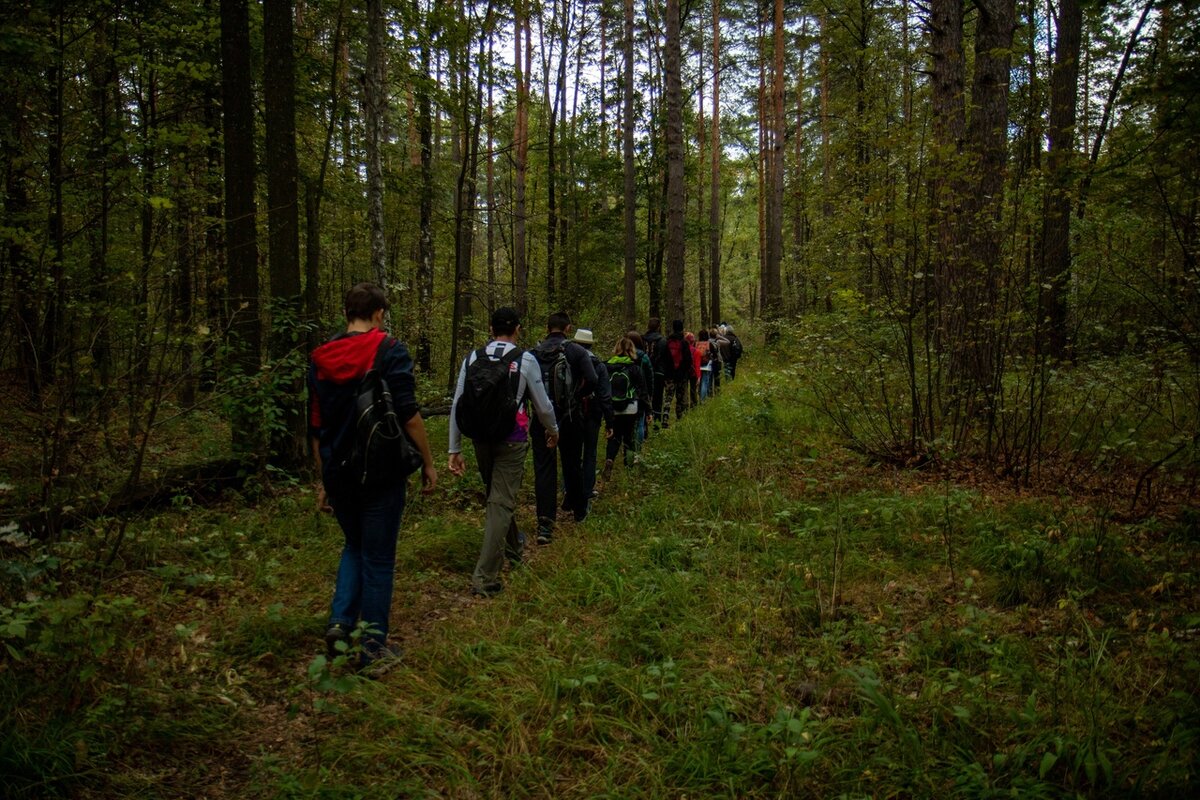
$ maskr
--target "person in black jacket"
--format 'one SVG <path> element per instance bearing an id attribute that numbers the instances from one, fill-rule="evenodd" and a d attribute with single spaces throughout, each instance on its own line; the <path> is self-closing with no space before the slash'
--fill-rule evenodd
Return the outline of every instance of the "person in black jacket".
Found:
<path id="1" fill-rule="evenodd" d="M 587 517 L 590 498 L 585 495 L 582 464 L 583 458 L 584 422 L 581 403 L 595 391 L 598 380 L 590 355 L 578 344 L 567 340 L 567 334 L 572 328 L 570 317 L 564 310 L 548 315 L 547 336 L 533 349 L 542 370 L 543 381 L 551 395 L 559 428 L 558 451 L 562 469 L 562 479 L 566 494 L 566 508 L 579 523 Z M 543 427 L 538 419 L 531 420 L 530 437 L 533 454 L 537 516 L 537 543 L 543 545 L 552 542 L 556 520 L 558 484 L 554 450 L 547 446 Z M 556 397 L 555 381 L 550 373 L 560 351 L 565 355 L 573 385 L 573 397 Z"/>
<path id="2" fill-rule="evenodd" d="M 659 317 L 651 317 L 648 321 L 647 330 L 643 337 L 644 348 L 650 359 L 654 371 L 652 393 L 652 415 L 653 427 L 665 426 L 666 421 L 663 416 L 663 407 L 666 376 L 660 369 L 658 349 L 666 341 L 660 331 L 661 321 Z"/>
<path id="3" fill-rule="evenodd" d="M 673 320 L 672 325 L 672 332 L 657 348 L 657 357 L 654 362 L 656 375 L 662 373 L 666 384 L 664 392 L 667 399 L 674 402 L 676 419 L 681 418 L 688 408 L 689 389 L 694 367 L 694 362 L 691 348 L 685 338 L 682 320 Z M 662 427 L 667 427 L 669 410 L 663 410 L 661 421 Z"/>
<path id="4" fill-rule="evenodd" d="M 590 329 L 580 328 L 575 331 L 574 341 L 584 347 L 588 352 L 597 377 L 597 382 L 594 393 L 584 402 L 585 410 L 585 427 L 583 448 L 582 469 L 585 497 L 588 503 L 596 496 L 595 490 L 599 432 L 603 421 L 609 437 L 613 436 L 613 411 L 610 382 L 607 367 L 593 352 L 594 337 Z"/>

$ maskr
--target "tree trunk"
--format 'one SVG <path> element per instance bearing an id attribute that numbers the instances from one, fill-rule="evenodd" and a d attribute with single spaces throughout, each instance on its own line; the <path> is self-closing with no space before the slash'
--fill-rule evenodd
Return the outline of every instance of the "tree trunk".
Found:
<path id="1" fill-rule="evenodd" d="M 665 75 L 667 177 L 666 269 L 667 277 L 666 300 L 668 313 L 672 319 L 684 319 L 684 273 L 685 257 L 684 224 L 685 204 L 681 66 L 681 12 L 679 0 L 666 0 L 665 39 Z"/>
<path id="2" fill-rule="evenodd" d="M 1082 13 L 1079 0 L 1060 0 L 1054 63 L 1051 79 L 1051 98 L 1048 135 L 1048 166 L 1041 259 L 1041 319 L 1046 353 L 1055 358 L 1066 358 L 1069 354 L 1068 318 L 1068 294 L 1071 270 L 1070 227 L 1074 165 L 1076 111 L 1082 22 Z"/>
<path id="3" fill-rule="evenodd" d="M 770 130 L 768 140 L 768 196 L 766 230 L 767 250 L 762 289 L 761 313 L 768 324 L 777 321 L 782 311 L 782 292 L 781 269 L 782 260 L 784 175 L 783 160 L 785 131 L 784 100 L 784 60 L 783 43 L 784 23 L 783 0 L 774 0 L 773 49 L 773 62 L 771 96 Z"/>
<path id="4" fill-rule="evenodd" d="M 432 165 L 433 147 L 433 113 L 429 81 L 431 56 L 429 36 L 420 36 L 421 77 L 418 82 L 417 97 L 419 124 L 421 179 L 419 194 L 419 228 L 417 286 L 419 320 L 416 366 L 424 373 L 432 372 L 432 350 L 434 275 L 433 201 L 434 185 Z"/>
<path id="5" fill-rule="evenodd" d="M 261 355 L 261 324 L 259 312 L 259 286 L 256 226 L 253 90 L 251 78 L 248 0 L 221 0 L 222 87 L 225 178 L 225 218 L 228 282 L 233 318 L 230 326 L 239 365 L 244 375 L 255 375 L 259 370 Z M 261 445 L 256 424 L 248 420 L 248 415 L 240 415 L 232 433 L 235 450 L 248 454 L 257 453 Z"/>
<path id="6" fill-rule="evenodd" d="M 712 0 L 712 118 L 710 126 L 710 205 L 709 209 L 710 283 L 711 296 L 710 311 L 713 323 L 722 321 L 721 296 L 721 265 L 720 250 L 721 234 L 720 227 L 721 219 L 719 207 L 720 193 L 720 170 L 722 150 L 720 131 L 720 85 L 721 73 L 720 0 Z"/>
<path id="7" fill-rule="evenodd" d="M 293 0 L 263 0 L 264 46 L 264 89 L 268 216 L 269 267 L 272 323 L 270 348 L 272 360 L 280 361 L 301 344 L 299 333 L 301 290 L 299 251 L 298 177 L 295 114 L 295 73 L 293 49 Z M 303 387 L 298 377 L 277 399 L 284 430 L 275 433 L 271 445 L 272 458 L 277 465 L 290 470 L 303 464 L 306 426 L 303 411 Z"/>
<path id="8" fill-rule="evenodd" d="M 624 317 L 628 329 L 633 329 L 636 324 L 636 258 L 637 254 L 636 207 L 636 167 L 634 157 L 634 128 L 635 124 L 634 91 L 634 0 L 624 0 L 623 81 L 623 170 L 624 190 L 623 194 L 624 240 Z"/>
<path id="9" fill-rule="evenodd" d="M 526 231 L 526 194 L 528 146 L 528 102 L 531 59 L 531 33 L 528 10 L 521 0 L 517 0 L 514 6 L 514 66 L 516 73 L 516 108 L 514 130 L 514 179 L 513 202 L 514 206 L 513 261 L 513 277 L 516 305 L 522 316 L 528 312 L 528 275 Z M 525 53 L 521 53 L 523 36 L 525 41 Z"/>
<path id="10" fill-rule="evenodd" d="M 382 0 L 366 0 L 367 18 L 367 50 L 364 92 L 366 167 L 367 179 L 367 210 L 369 234 L 371 270 L 376 282 L 382 287 L 387 287 L 387 265 L 383 202 L 384 188 L 382 150 L 387 99 L 385 83 L 384 53 L 387 37 L 386 16 Z"/>

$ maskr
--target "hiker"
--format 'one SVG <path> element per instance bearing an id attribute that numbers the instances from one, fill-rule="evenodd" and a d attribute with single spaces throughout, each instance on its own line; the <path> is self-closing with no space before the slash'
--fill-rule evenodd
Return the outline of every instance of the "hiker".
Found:
<path id="1" fill-rule="evenodd" d="M 696 348 L 696 336 L 689 331 L 684 333 L 684 338 L 690 348 L 692 359 L 692 371 L 688 378 L 688 383 L 689 407 L 694 408 L 699 405 L 698 386 L 700 377 L 699 354 Z"/>
<path id="2" fill-rule="evenodd" d="M 694 368 L 693 356 L 684 335 L 682 320 L 673 320 L 672 325 L 672 333 L 658 346 L 655 367 L 656 376 L 661 373 L 665 382 L 664 397 L 666 401 L 673 401 L 675 408 L 675 419 L 681 418 L 688 408 L 689 386 Z M 667 427 L 669 410 L 663 409 L 662 427 Z"/>
<path id="3" fill-rule="evenodd" d="M 721 334 L 719 325 L 715 324 L 709 330 L 710 341 L 713 354 L 712 385 L 712 393 L 716 394 L 720 389 L 722 378 L 728 362 L 730 344 L 728 339 Z"/>
<path id="4" fill-rule="evenodd" d="M 664 394 L 666 386 L 666 377 L 660 368 L 660 358 L 659 349 L 665 341 L 660 329 L 662 320 L 658 317 L 651 317 L 648 321 L 647 330 L 643 337 L 644 349 L 651 361 L 654 373 L 653 377 L 651 417 L 654 429 L 665 425 L 664 406 Z"/>
<path id="5" fill-rule="evenodd" d="M 730 349 L 729 358 L 726 362 L 726 375 L 731 381 L 735 379 L 737 362 L 739 361 L 743 353 L 743 346 L 740 340 L 735 334 L 732 326 L 727 323 L 722 323 L 721 332 L 725 338 L 729 340 L 730 344 Z"/>
<path id="6" fill-rule="evenodd" d="M 653 368 L 640 333 L 631 330 L 626 335 L 634 345 L 636 354 L 635 362 L 639 365 L 642 379 L 642 391 L 644 396 L 639 403 L 639 411 L 635 424 L 636 439 L 639 450 L 647 435 L 647 427 L 652 418 L 652 400 L 655 385 Z"/>
<path id="7" fill-rule="evenodd" d="M 710 396 L 712 391 L 713 361 L 713 354 L 715 350 L 709 337 L 709 333 L 705 328 L 700 329 L 695 350 L 695 358 L 700 373 L 699 392 L 699 400 L 702 402 Z"/>
<path id="8" fill-rule="evenodd" d="M 584 399 L 584 432 L 582 470 L 584 485 L 584 496 L 589 504 L 597 495 L 595 489 L 599 432 L 603 421 L 606 429 L 606 437 L 613 436 L 613 409 L 608 371 L 604 363 L 593 352 L 594 336 L 590 329 L 580 328 L 574 333 L 573 341 L 581 345 L 588 353 L 597 377 L 596 389 L 591 396 Z"/>
<path id="9" fill-rule="evenodd" d="M 558 448 L 549 448 L 545 442 L 545 428 L 537 417 L 531 422 L 530 435 L 534 466 L 537 515 L 537 541 L 540 546 L 552 542 L 556 520 L 558 484 L 555 449 L 561 463 L 567 510 L 572 513 L 576 522 L 582 522 L 587 516 L 589 498 L 584 495 L 582 468 L 584 429 L 582 401 L 594 392 L 598 379 L 587 350 L 566 338 L 572 327 L 569 315 L 564 310 L 548 315 L 546 336 L 534 349 L 544 384 L 553 404 L 559 432 Z"/>
<path id="10" fill-rule="evenodd" d="M 391 394 L 393 410 L 405 434 L 421 456 L 422 491 L 428 495 L 438 483 L 425 428 L 416 399 L 412 360 L 405 345 L 387 335 L 382 327 L 388 304 L 383 289 L 372 283 L 358 283 L 345 295 L 346 330 L 313 350 L 308 379 L 310 396 L 309 431 L 315 463 L 322 480 L 317 492 L 319 509 L 333 512 L 345 536 L 325 639 L 330 658 L 338 654 L 337 642 L 348 640 L 360 619 L 367 627 L 362 643 L 361 667 L 399 654 L 387 645 L 397 538 L 406 496 L 407 479 L 384 471 L 387 478 L 381 487 L 362 488 L 367 474 L 361 470 L 363 481 L 356 481 L 352 455 L 356 448 L 358 391 L 369 371 L 376 368 Z"/>
<path id="11" fill-rule="evenodd" d="M 545 448 L 552 451 L 558 442 L 558 428 L 536 357 L 515 345 L 522 329 L 517 310 L 503 306 L 492 314 L 490 326 L 493 342 L 469 354 L 462 363 L 452 404 L 449 425 L 449 472 L 461 478 L 467 470 L 461 453 L 463 432 L 470 434 L 487 499 L 483 541 L 471 583 L 472 595 L 487 598 L 502 591 L 500 572 L 506 556 L 513 565 L 522 562 L 524 542 L 513 515 L 524 472 L 524 462 L 530 433 L 526 401 L 530 401 L 544 431 Z"/>
<path id="12" fill-rule="evenodd" d="M 629 467 L 631 459 L 636 461 L 639 445 L 635 431 L 638 419 L 644 419 L 643 412 L 648 396 L 645 387 L 643 372 L 634 342 L 626 335 L 617 340 L 613 350 L 613 355 L 606 361 L 612 395 L 613 417 L 606 449 L 606 457 L 602 477 L 606 483 L 610 479 L 614 460 L 624 446 L 624 466 Z"/>

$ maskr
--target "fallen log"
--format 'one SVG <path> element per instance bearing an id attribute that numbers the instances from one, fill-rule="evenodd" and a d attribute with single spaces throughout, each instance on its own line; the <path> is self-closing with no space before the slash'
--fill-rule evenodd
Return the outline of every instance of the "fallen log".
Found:
<path id="1" fill-rule="evenodd" d="M 225 458 L 173 469 L 136 485 L 128 491 L 106 498 L 65 503 L 22 513 L 9 519 L 5 527 L 10 530 L 14 522 L 17 530 L 33 538 L 46 539 L 55 537 L 63 531 L 103 516 L 119 516 L 167 505 L 179 497 L 187 497 L 195 501 L 208 502 L 217 498 L 227 489 L 240 489 L 253 469 L 240 459 Z"/>

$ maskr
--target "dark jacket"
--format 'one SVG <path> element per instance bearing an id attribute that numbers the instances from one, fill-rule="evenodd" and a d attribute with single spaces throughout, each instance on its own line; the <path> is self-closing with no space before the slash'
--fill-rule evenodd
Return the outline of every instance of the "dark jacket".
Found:
<path id="1" fill-rule="evenodd" d="M 608 427 L 612 425 L 614 413 L 612 401 L 611 386 L 608 370 L 605 364 L 592 351 L 588 352 L 597 380 L 594 393 L 584 401 L 587 412 L 587 418 L 592 421 L 596 421 L 602 418 Z"/>
<path id="2" fill-rule="evenodd" d="M 656 371 L 664 375 L 667 380 L 686 381 L 692 377 L 694 368 L 694 360 L 691 347 L 686 340 L 683 333 L 673 333 L 660 344 L 657 350 L 657 358 L 654 365 Z M 678 341 L 681 358 L 677 367 L 674 363 L 670 351 L 670 345 L 672 341 Z"/>
<path id="3" fill-rule="evenodd" d="M 642 389 L 644 393 L 642 400 L 644 408 L 650 409 L 650 400 L 653 396 L 654 390 L 654 370 L 649 356 L 646 351 L 640 350 L 636 350 L 638 358 L 637 362 L 640 368 Z"/>
<path id="4" fill-rule="evenodd" d="M 377 329 L 361 333 L 341 333 L 315 349 L 312 353 L 308 377 L 309 399 L 309 436 L 317 439 L 323 470 L 322 477 L 327 487 L 335 485 L 331 471 L 335 462 L 334 453 L 341 454 L 352 445 L 355 397 L 360 380 L 372 367 L 379 345 L 387 335 L 383 330 Z M 394 409 L 401 423 L 406 422 L 420 410 L 415 395 L 412 359 L 405 345 L 395 340 L 385 353 L 381 367 L 392 395 Z"/>
<path id="5" fill-rule="evenodd" d="M 577 343 L 567 340 L 563 332 L 552 332 L 536 345 L 535 350 L 545 352 L 565 343 L 564 350 L 576 387 L 576 396 L 582 399 L 590 397 L 596 389 L 598 380 L 590 352 Z M 561 409 L 556 408 L 555 413 L 562 425 Z"/>
<path id="6" fill-rule="evenodd" d="M 653 366 L 654 372 L 660 372 L 657 359 L 659 358 L 659 346 L 665 341 L 665 337 L 658 331 L 644 333 L 643 342 L 645 346 L 645 351 L 648 355 Z"/>

